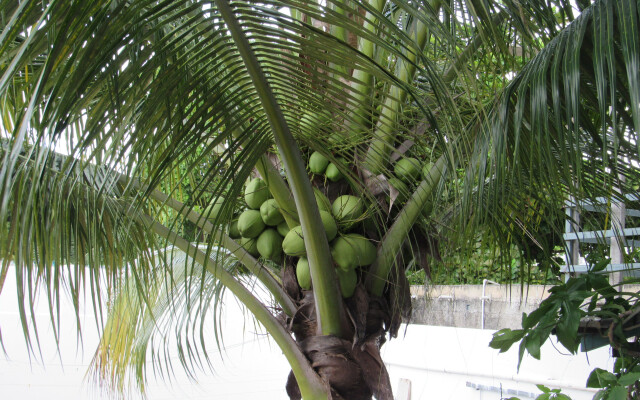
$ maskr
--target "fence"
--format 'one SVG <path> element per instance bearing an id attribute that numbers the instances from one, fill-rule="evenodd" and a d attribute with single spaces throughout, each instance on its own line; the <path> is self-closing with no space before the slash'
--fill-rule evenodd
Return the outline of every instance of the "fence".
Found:
<path id="1" fill-rule="evenodd" d="M 601 197 L 594 202 L 567 200 L 565 204 L 565 210 L 567 217 L 563 238 L 567 248 L 566 262 L 559 271 L 564 274 L 566 279 L 573 274 L 586 273 L 591 267 L 585 263 L 580 255 L 580 243 L 609 243 L 611 262 L 603 272 L 612 274 L 612 284 L 621 283 L 625 275 L 636 275 L 640 267 L 640 263 L 630 263 L 624 261 L 625 249 L 640 246 L 640 241 L 632 238 L 640 236 L 640 227 L 625 227 L 625 221 L 627 217 L 640 217 L 640 210 L 626 208 L 626 203 L 614 202 L 610 207 L 607 198 Z M 611 220 L 611 229 L 603 230 L 581 231 L 581 213 L 608 213 Z M 627 202 L 640 202 L 640 197 L 635 194 L 628 194 L 624 197 Z"/>

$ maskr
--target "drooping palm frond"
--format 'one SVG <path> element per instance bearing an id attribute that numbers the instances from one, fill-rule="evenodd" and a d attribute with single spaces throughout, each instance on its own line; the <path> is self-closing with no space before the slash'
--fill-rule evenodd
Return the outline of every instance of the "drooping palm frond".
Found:
<path id="1" fill-rule="evenodd" d="M 142 223 L 131 217 L 139 212 L 132 207 L 132 199 L 121 191 L 114 182 L 108 182 L 99 167 L 81 168 L 68 162 L 68 158 L 50 153 L 48 159 L 40 163 L 42 169 L 36 169 L 37 162 L 23 153 L 18 156 L 7 206 L 9 212 L 1 227 L 3 240 L 0 246 L 3 277 L 10 269 L 15 270 L 21 319 L 29 349 L 34 350 L 32 335 L 38 340 L 34 309 L 37 293 L 46 292 L 53 331 L 57 332 L 60 315 L 59 296 L 70 295 L 77 314 L 86 289 L 90 291 L 99 324 L 104 317 L 101 313 L 104 300 L 124 274 L 128 274 L 136 281 L 145 281 L 150 252 L 155 248 L 155 239 Z M 0 154 L 5 157 L 7 150 L 3 149 Z M 28 328 L 33 323 L 33 330 Z"/>
<path id="2" fill-rule="evenodd" d="M 224 286 L 210 273 L 180 250 L 170 246 L 153 254 L 157 265 L 153 277 L 147 284 L 149 294 L 146 299 L 141 299 L 133 281 L 127 279 L 111 303 L 104 329 L 90 371 L 98 384 L 107 385 L 110 392 L 124 394 L 135 386 L 143 393 L 148 374 L 151 370 L 158 377 L 169 380 L 173 375 L 176 348 L 179 355 L 178 362 L 190 376 L 195 377 L 195 372 L 211 365 L 206 345 L 212 335 L 220 348 L 223 339 L 219 320 L 221 312 L 211 312 L 210 307 L 223 307 Z M 240 279 L 247 279 L 246 287 L 256 286 L 250 275 L 243 276 L 236 259 L 217 252 L 212 261 Z M 213 322 L 213 335 L 206 325 Z"/>
<path id="3" fill-rule="evenodd" d="M 537 224 L 526 223 L 533 212 L 538 220 L 544 219 L 550 209 L 561 210 L 566 200 L 595 202 L 598 197 L 615 201 L 623 200 L 621 193 L 634 193 L 638 178 L 638 131 L 640 127 L 639 76 L 638 63 L 640 59 L 638 10 L 636 2 L 601 0 L 584 9 L 582 13 L 532 59 L 505 89 L 483 128 L 470 169 L 478 180 L 467 182 L 467 194 L 480 215 L 498 223 L 498 231 L 515 235 L 524 230 L 535 241 Z"/>

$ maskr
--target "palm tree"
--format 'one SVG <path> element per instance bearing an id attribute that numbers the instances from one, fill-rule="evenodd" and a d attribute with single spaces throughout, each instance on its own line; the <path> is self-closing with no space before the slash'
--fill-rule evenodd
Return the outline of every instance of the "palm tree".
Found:
<path id="1" fill-rule="evenodd" d="M 0 91 L 3 137 L 0 200 L 2 278 L 14 262 L 26 339 L 34 344 L 28 325 L 34 285 L 47 288 L 55 326 L 57 297 L 67 289 L 77 301 L 85 283 L 96 301 L 96 313 L 108 309 L 102 340 L 95 358 L 95 374 L 120 389 L 129 375 L 143 388 L 148 353 L 168 344 L 160 338 L 173 326 L 190 330 L 202 323 L 207 310 L 216 310 L 223 287 L 239 299 L 279 345 L 293 370 L 286 387 L 291 398 L 392 399 L 390 384 L 379 350 L 387 333 L 394 336 L 410 305 L 404 269 L 411 262 L 427 266 L 435 237 L 464 238 L 487 226 L 500 245 L 535 238 L 540 216 L 567 196 L 592 198 L 636 179 L 636 133 L 640 125 L 638 74 L 638 11 L 634 0 L 605 0 L 581 5 L 579 17 L 566 1 L 495 2 L 467 1 L 227 1 L 0 1 L 0 16 Z M 261 175 L 290 228 L 300 224 L 313 287 L 304 291 L 296 279 L 293 256 L 276 263 L 254 257 L 228 232 L 248 177 Z M 312 186 L 320 187 L 331 200 L 344 193 L 356 194 L 368 210 L 355 228 L 376 244 L 377 254 L 372 266 L 357 269 L 357 286 L 345 297 L 325 232 Z M 330 184 L 309 175 L 304 162 L 313 151 L 331 160 L 345 181 Z M 414 157 L 432 166 L 404 189 L 394 179 L 395 160 Z M 207 360 L 206 350 L 194 336 L 181 339 L 181 362 L 189 371 Z M 251 292 L 257 278 L 272 296 L 274 308 Z M 158 368 L 171 368 L 168 360 L 155 356 Z M 448 185 L 455 196 L 442 195 Z"/>

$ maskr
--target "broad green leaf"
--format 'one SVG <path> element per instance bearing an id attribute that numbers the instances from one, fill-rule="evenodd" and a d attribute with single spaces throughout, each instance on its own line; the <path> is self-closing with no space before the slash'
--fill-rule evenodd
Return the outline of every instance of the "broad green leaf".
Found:
<path id="1" fill-rule="evenodd" d="M 563 313 L 559 322 L 556 328 L 556 334 L 559 340 L 567 349 L 573 353 L 577 351 L 580 341 L 577 332 L 580 320 L 581 314 L 580 310 L 576 307 L 575 309 L 569 304 L 563 304 Z"/>
<path id="2" fill-rule="evenodd" d="M 615 386 L 610 389 L 610 390 L 606 397 L 606 400 L 627 400 L 628 398 L 628 393 L 626 387 L 619 386 Z"/>
<path id="3" fill-rule="evenodd" d="M 519 344 L 518 361 L 517 369 L 519 370 L 519 369 L 524 358 L 524 354 L 526 350 L 525 343 L 524 341 L 521 341 L 520 346 Z"/>
<path id="4" fill-rule="evenodd" d="M 604 387 L 616 383 L 617 379 L 615 375 L 608 371 L 598 368 L 596 368 L 589 377 L 588 382 L 588 387 Z M 597 383 L 601 386 L 589 386 L 589 384 L 593 384 L 592 377 L 595 373 L 597 379 Z"/>
<path id="5" fill-rule="evenodd" d="M 605 390 L 600 390 L 594 395 L 593 400 L 600 400 L 605 399 L 606 394 L 607 394 Z"/>
<path id="6" fill-rule="evenodd" d="M 610 260 L 605 258 L 605 259 L 599 261 L 595 264 L 592 266 L 591 271 L 596 272 L 598 272 L 604 270 L 610 264 Z"/>
<path id="7" fill-rule="evenodd" d="M 501 352 L 505 352 L 515 343 L 519 341 L 523 338 L 524 334 L 524 330 L 512 330 L 507 328 L 498 331 L 493 334 L 493 338 L 489 344 L 489 346 L 495 349 L 499 349 Z"/>
<path id="8" fill-rule="evenodd" d="M 542 345 L 539 334 L 536 330 L 527 335 L 523 340 L 526 344 L 526 349 L 534 358 L 539 360 L 541 355 L 540 352 L 541 345 Z"/>
<path id="9" fill-rule="evenodd" d="M 607 386 L 602 384 L 602 383 L 599 376 L 600 375 L 600 371 L 604 371 L 603 370 L 599 368 L 595 368 L 590 374 L 588 378 L 586 383 L 586 387 L 591 388 L 601 388 L 605 386 Z"/>
<path id="10" fill-rule="evenodd" d="M 628 373 L 621 376 L 618 380 L 618 384 L 622 386 L 628 386 L 636 383 L 640 381 L 640 372 L 637 372 L 633 373 Z"/>
<path id="11" fill-rule="evenodd" d="M 544 385 L 540 384 L 536 384 L 536 387 L 544 393 L 550 393 L 551 391 L 551 389 L 550 389 Z"/>
<path id="12" fill-rule="evenodd" d="M 559 305 L 548 300 L 546 300 L 541 303 L 539 307 L 528 315 L 523 313 L 523 317 L 522 326 L 525 330 L 532 328 L 539 323 L 541 319 L 549 316 L 550 315 L 554 315 L 559 307 Z"/>

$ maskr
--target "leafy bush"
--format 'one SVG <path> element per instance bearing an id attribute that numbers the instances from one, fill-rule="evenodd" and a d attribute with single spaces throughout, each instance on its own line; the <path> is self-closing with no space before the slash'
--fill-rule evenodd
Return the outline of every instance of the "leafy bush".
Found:
<path id="1" fill-rule="evenodd" d="M 591 265 L 588 273 L 571 278 L 565 283 L 553 287 L 548 298 L 544 300 L 536 310 L 529 314 L 523 313 L 521 330 L 503 329 L 495 333 L 490 346 L 503 352 L 507 351 L 514 343 L 519 342 L 519 367 L 525 351 L 537 359 L 541 358 L 540 347 L 553 334 L 566 349 L 575 354 L 581 345 L 586 350 L 608 345 L 612 347 L 613 353 L 617 358 L 614 371 L 610 372 L 599 368 L 593 370 L 586 383 L 587 387 L 602 389 L 594 396 L 595 400 L 623 400 L 640 398 L 640 348 L 638 344 L 638 317 L 640 313 L 639 293 L 624 292 L 611 285 L 604 271 L 609 264 L 608 258 Z M 543 390 L 544 394 L 539 399 L 563 398 L 559 392 Z"/>

